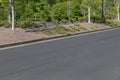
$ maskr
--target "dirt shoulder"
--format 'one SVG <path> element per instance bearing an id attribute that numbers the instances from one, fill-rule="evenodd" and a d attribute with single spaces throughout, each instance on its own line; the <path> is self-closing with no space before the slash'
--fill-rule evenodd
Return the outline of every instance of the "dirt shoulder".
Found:
<path id="1" fill-rule="evenodd" d="M 0 27 L 0 45 L 8 44 L 21 42 L 33 40 L 37 39 L 41 39 L 55 36 L 62 35 L 64 34 L 55 33 L 55 32 L 56 31 L 51 31 L 54 32 L 52 35 L 49 35 L 49 34 L 48 30 L 47 32 L 43 31 L 33 32 L 26 32 L 24 29 L 16 28 L 15 31 L 13 31 L 9 28 Z M 70 30 L 74 29 L 77 30 L 72 33 L 74 33 L 83 32 L 97 30 L 109 28 L 110 28 L 112 27 L 101 24 L 96 24 L 90 23 L 92 24 L 86 23 L 82 23 L 78 24 L 73 24 L 68 26 L 69 29 L 67 30 L 72 29 Z M 63 26 L 66 27 L 66 25 Z M 72 25 L 73 28 L 71 28 Z"/>

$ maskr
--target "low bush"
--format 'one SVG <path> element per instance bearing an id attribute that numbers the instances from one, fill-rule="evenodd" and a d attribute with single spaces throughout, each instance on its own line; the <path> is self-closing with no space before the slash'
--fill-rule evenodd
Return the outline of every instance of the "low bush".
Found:
<path id="1" fill-rule="evenodd" d="M 87 18 L 85 17 L 81 17 L 77 20 L 81 22 L 86 22 L 87 20 Z"/>
<path id="2" fill-rule="evenodd" d="M 101 21 L 101 17 L 98 15 L 94 16 L 91 16 L 91 19 L 93 23 L 100 23 Z"/>
<path id="3" fill-rule="evenodd" d="M 68 20 L 64 19 L 63 19 L 59 22 L 65 24 L 69 21 Z"/>
<path id="4" fill-rule="evenodd" d="M 120 27 L 120 22 L 116 21 L 108 21 L 104 24 L 111 26 L 112 27 Z"/>
<path id="5" fill-rule="evenodd" d="M 3 26 L 4 26 L 4 22 L 2 21 L 0 21 L 0 27 Z"/>
<path id="6" fill-rule="evenodd" d="M 3 26 L 7 28 L 11 27 L 11 23 L 10 23 L 7 21 L 0 21 L 0 27 Z"/>
<path id="7" fill-rule="evenodd" d="M 44 26 L 44 24 L 40 23 L 36 23 L 32 21 L 28 20 L 24 20 L 26 21 L 17 21 L 17 26 L 21 28 L 38 28 Z"/>

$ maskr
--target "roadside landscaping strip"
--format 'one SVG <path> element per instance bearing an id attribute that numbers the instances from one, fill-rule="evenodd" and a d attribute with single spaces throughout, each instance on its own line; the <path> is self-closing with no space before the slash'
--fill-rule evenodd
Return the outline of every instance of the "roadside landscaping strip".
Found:
<path id="1" fill-rule="evenodd" d="M 4 48 L 16 46 L 26 44 L 38 42 L 42 41 L 46 41 L 49 40 L 62 38 L 72 36 L 83 34 L 88 33 L 98 32 L 103 31 L 115 29 L 118 29 L 116 28 L 106 28 L 104 29 L 96 30 L 83 32 L 76 33 L 63 35 L 52 37 L 50 37 L 42 39 L 37 39 L 26 41 L 13 43 L 0 45 L 0 48 Z"/>

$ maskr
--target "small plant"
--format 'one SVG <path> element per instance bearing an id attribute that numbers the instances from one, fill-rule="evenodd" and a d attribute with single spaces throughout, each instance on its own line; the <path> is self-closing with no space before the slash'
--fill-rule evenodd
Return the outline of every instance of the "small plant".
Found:
<path id="1" fill-rule="evenodd" d="M 46 39 L 46 37 L 42 37 L 39 39 Z"/>
<path id="2" fill-rule="evenodd" d="M 120 27 L 120 22 L 116 21 L 108 21 L 104 24 L 111 26 L 112 27 Z"/>
<path id="3" fill-rule="evenodd" d="M 3 27 L 7 28 L 11 27 L 11 23 L 10 23 L 7 21 L 0 21 L 0 27 L 5 26 Z"/>
<path id="4" fill-rule="evenodd" d="M 74 24 L 74 26 L 80 26 L 80 24 Z"/>
<path id="5" fill-rule="evenodd" d="M 9 21 L 4 21 L 3 24 L 4 27 L 7 28 L 11 27 L 11 23 L 7 22 Z"/>
<path id="6" fill-rule="evenodd" d="M 4 21 L 0 21 L 0 27 L 3 26 L 4 26 Z"/>
<path id="7" fill-rule="evenodd" d="M 30 20 L 25 20 L 23 21 L 17 21 L 17 26 L 21 28 L 28 28 L 32 27 L 32 23 L 33 24 Z"/>
<path id="8" fill-rule="evenodd" d="M 74 33 L 76 31 L 72 28 L 70 27 L 66 29 L 71 33 Z"/>
<path id="9" fill-rule="evenodd" d="M 97 27 L 91 27 L 92 30 L 97 30 Z"/>
<path id="10" fill-rule="evenodd" d="M 77 26 L 69 26 L 75 31 L 79 31 L 81 29 Z"/>
<path id="11" fill-rule="evenodd" d="M 21 28 L 37 28 L 45 26 L 44 25 L 44 24 L 31 21 L 32 20 L 27 20 L 23 21 L 17 21 L 17 26 Z"/>
<path id="12" fill-rule="evenodd" d="M 48 35 L 49 36 L 53 34 L 50 30 L 44 30 L 44 32 L 43 30 L 44 34 Z"/>
<path id="13" fill-rule="evenodd" d="M 75 22 L 76 20 L 76 18 L 71 18 L 71 20 L 70 18 L 71 22 Z"/>
<path id="14" fill-rule="evenodd" d="M 52 23 L 56 25 L 57 25 L 59 21 L 57 20 L 52 20 Z"/>
<path id="15" fill-rule="evenodd" d="M 62 23 L 64 24 L 68 22 L 66 19 L 62 19 L 61 22 Z"/>
<path id="16" fill-rule="evenodd" d="M 81 17 L 77 19 L 81 22 L 86 22 L 87 20 L 87 18 L 85 17 Z"/>
<path id="17" fill-rule="evenodd" d="M 66 29 L 63 27 L 56 27 L 54 28 L 55 32 L 55 33 L 60 34 L 67 34 Z"/>

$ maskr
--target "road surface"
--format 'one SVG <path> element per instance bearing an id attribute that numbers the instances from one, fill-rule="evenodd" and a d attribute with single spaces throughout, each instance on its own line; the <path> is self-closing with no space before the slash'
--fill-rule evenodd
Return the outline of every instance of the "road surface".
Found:
<path id="1" fill-rule="evenodd" d="M 0 80 L 120 80 L 120 29 L 116 29 L 118 30 L 106 31 L 104 32 L 91 34 L 82 36 L 78 36 L 66 39 L 59 40 L 43 43 L 30 45 L 26 46 L 3 50 L 0 51 Z"/>

